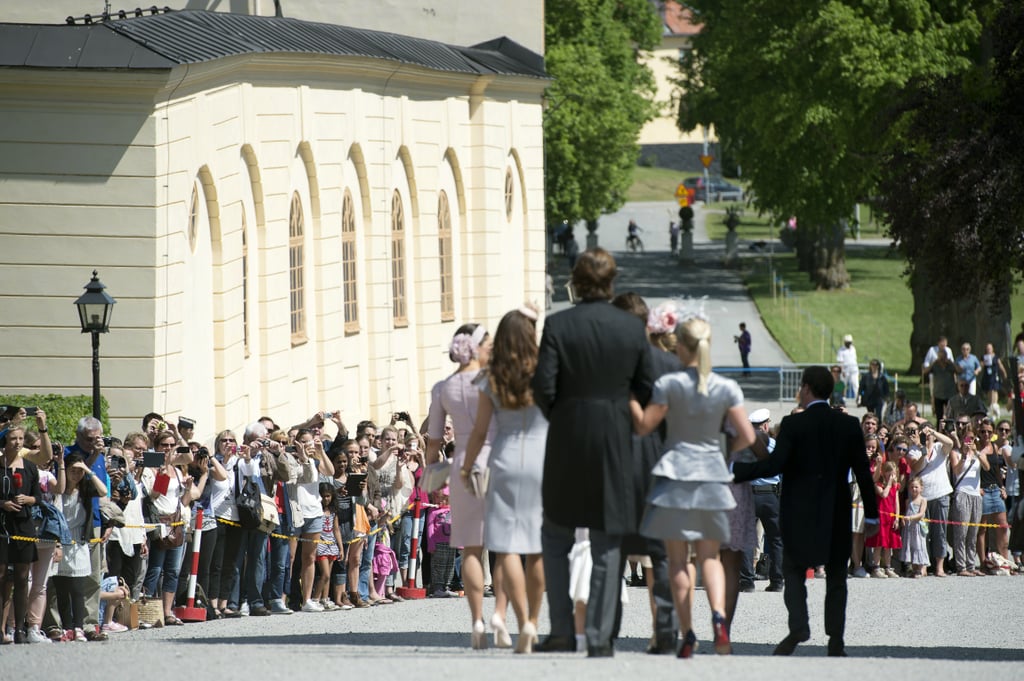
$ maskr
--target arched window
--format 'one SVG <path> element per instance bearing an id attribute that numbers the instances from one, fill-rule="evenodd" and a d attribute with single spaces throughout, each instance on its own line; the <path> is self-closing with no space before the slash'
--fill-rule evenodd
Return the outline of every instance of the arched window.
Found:
<path id="1" fill-rule="evenodd" d="M 196 247 L 196 243 L 198 234 L 199 208 L 199 197 L 198 188 L 194 182 L 191 195 L 187 231 L 190 249 L 194 252 Z"/>
<path id="2" fill-rule="evenodd" d="M 292 198 L 289 216 L 289 226 L 290 298 L 290 316 L 292 340 L 293 345 L 300 344 L 306 340 L 305 329 L 304 298 L 304 222 L 302 206 L 299 194 L 295 191 Z"/>
<path id="3" fill-rule="evenodd" d="M 453 265 L 451 217 L 450 206 L 446 192 L 442 190 L 439 195 L 438 204 L 438 241 L 440 285 L 441 321 L 454 321 L 455 315 L 453 280 Z"/>
<path id="4" fill-rule="evenodd" d="M 354 203 L 350 192 L 347 188 L 344 195 L 342 211 L 342 255 L 344 306 L 344 327 L 345 333 L 357 333 L 359 329 L 357 284 L 356 279 L 356 244 Z"/>
<path id="5" fill-rule="evenodd" d="M 247 223 L 245 213 L 243 209 L 241 216 L 241 228 L 242 248 L 241 257 L 242 279 L 242 308 L 244 348 L 245 356 L 248 357 L 250 353 L 249 348 L 249 326 L 248 303 L 248 275 L 249 269 L 247 235 Z"/>
<path id="6" fill-rule="evenodd" d="M 406 291 L 404 227 L 404 209 L 399 191 L 394 191 L 391 208 L 391 251 L 393 307 L 393 322 L 395 327 L 408 327 Z"/>

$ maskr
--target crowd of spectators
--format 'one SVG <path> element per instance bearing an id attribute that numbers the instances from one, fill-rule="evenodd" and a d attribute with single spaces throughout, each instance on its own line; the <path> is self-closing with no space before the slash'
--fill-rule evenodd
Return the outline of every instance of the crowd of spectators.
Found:
<path id="1" fill-rule="evenodd" d="M 199 559 L 191 595 L 194 607 L 205 609 L 205 620 L 353 609 L 402 602 L 396 586 L 407 585 L 414 523 L 414 501 L 422 502 L 421 537 L 430 519 L 438 536 L 429 543 L 442 553 L 432 581 L 429 551 L 424 546 L 423 573 L 433 596 L 450 597 L 459 593 L 457 551 L 443 540 L 446 500 L 441 492 L 430 499 L 418 487 L 426 443 L 407 412 L 396 413 L 386 427 L 362 420 L 351 435 L 336 411 L 319 411 L 305 422 L 283 430 L 266 416 L 254 421 L 239 435 L 230 429 L 217 432 L 209 449 L 195 437 L 195 423 L 189 419 L 170 420 L 154 413 L 145 415 L 140 428 L 119 438 L 106 435 L 100 420 L 84 416 L 77 425 L 75 443 L 65 446 L 50 440 L 45 411 L 19 409 L 0 428 L 3 452 L 0 573 L 3 577 L 2 636 L 5 643 L 104 640 L 136 623 L 141 604 L 160 613 L 140 626 L 182 626 L 181 608 L 189 602 L 194 533 L 200 530 Z M 451 452 L 453 435 L 449 425 L 437 446 Z"/>

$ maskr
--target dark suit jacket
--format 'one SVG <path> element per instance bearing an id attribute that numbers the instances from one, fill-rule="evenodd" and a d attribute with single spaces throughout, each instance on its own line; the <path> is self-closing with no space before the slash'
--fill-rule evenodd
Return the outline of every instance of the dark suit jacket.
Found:
<path id="1" fill-rule="evenodd" d="M 825 403 L 816 403 L 803 412 L 782 419 L 774 452 L 766 459 L 752 463 L 736 462 L 733 469 L 737 482 L 783 474 L 780 508 L 780 519 L 784 550 L 796 564 L 809 567 L 827 564 L 832 550 L 850 552 L 852 501 L 847 472 L 852 470 L 862 495 L 866 518 L 878 518 L 876 495 L 867 457 L 863 433 L 856 418 L 832 409 Z"/>
<path id="2" fill-rule="evenodd" d="M 636 531 L 637 516 L 636 491 L 633 484 L 632 425 L 628 404 L 631 391 L 643 402 L 648 401 L 653 383 L 649 346 L 642 321 L 605 301 L 586 301 L 547 318 L 540 345 L 538 363 L 532 384 L 535 402 L 549 421 L 542 488 L 543 511 L 553 522 L 566 527 L 590 527 L 617 535 Z"/>

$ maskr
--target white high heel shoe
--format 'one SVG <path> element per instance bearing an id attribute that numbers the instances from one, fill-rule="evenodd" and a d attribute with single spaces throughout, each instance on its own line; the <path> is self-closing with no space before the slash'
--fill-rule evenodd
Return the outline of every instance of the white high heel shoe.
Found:
<path id="1" fill-rule="evenodd" d="M 512 648 L 512 643 L 511 638 L 506 625 L 505 620 L 497 613 L 493 613 L 490 624 L 493 634 L 495 648 Z"/>
<path id="2" fill-rule="evenodd" d="M 537 643 L 538 639 L 537 631 L 535 625 L 531 622 L 527 621 L 520 629 L 515 649 L 515 653 L 520 654 L 530 654 L 533 650 L 533 646 Z"/>
<path id="3" fill-rule="evenodd" d="M 476 620 L 473 625 L 471 635 L 471 647 L 475 650 L 482 650 L 488 648 L 485 626 L 483 620 Z"/>

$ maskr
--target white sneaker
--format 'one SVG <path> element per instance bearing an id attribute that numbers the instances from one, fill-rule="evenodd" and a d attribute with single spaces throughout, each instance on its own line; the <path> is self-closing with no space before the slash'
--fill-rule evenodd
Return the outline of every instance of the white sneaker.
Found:
<path id="1" fill-rule="evenodd" d="M 853 570 L 852 576 L 856 578 L 864 578 L 868 577 L 867 571 L 861 566 Z"/>
<path id="2" fill-rule="evenodd" d="M 29 629 L 26 635 L 26 639 L 29 644 L 40 643 L 53 643 L 46 635 L 41 632 L 39 628 L 34 627 Z"/>
<path id="3" fill-rule="evenodd" d="M 319 602 L 324 611 L 333 611 L 338 610 L 341 608 L 328 599 L 323 599 Z"/>
<path id="4" fill-rule="evenodd" d="M 313 600 L 307 600 L 302 607 L 301 612 L 324 612 L 324 608 L 320 604 Z"/>
<path id="5" fill-rule="evenodd" d="M 242 616 L 247 616 L 250 614 L 250 610 L 248 602 L 243 602 L 239 610 L 239 611 Z"/>

